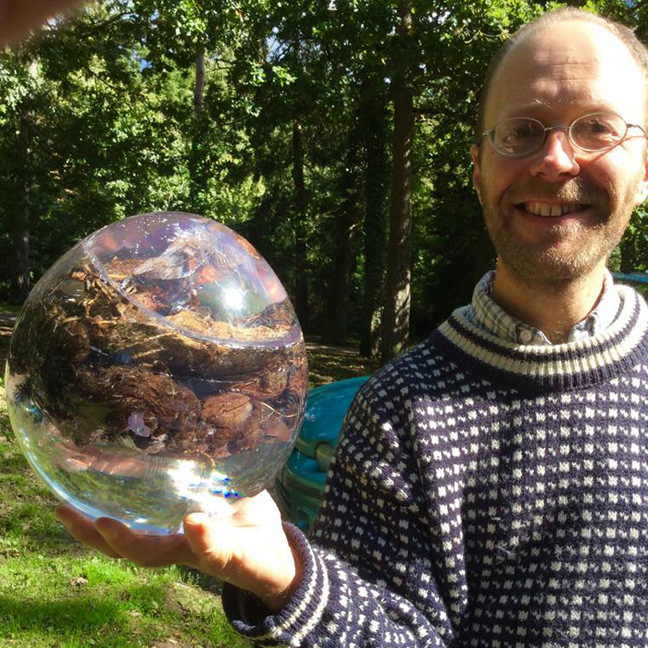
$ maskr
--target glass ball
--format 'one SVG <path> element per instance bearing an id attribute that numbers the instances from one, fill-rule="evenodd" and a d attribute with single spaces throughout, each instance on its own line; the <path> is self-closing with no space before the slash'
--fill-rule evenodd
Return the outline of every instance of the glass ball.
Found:
<path id="1" fill-rule="evenodd" d="M 268 264 L 246 240 L 222 224 L 192 214 L 163 212 L 139 215 L 109 225 L 82 240 L 52 266 L 33 289 L 17 321 L 10 344 L 5 381 L 10 419 L 20 446 L 33 468 L 57 496 L 92 517 L 110 516 L 144 532 L 166 533 L 180 530 L 183 516 L 195 510 L 220 511 L 224 502 L 232 502 L 268 487 L 290 454 L 303 415 L 307 386 L 307 359 L 301 328 L 282 284 Z"/>

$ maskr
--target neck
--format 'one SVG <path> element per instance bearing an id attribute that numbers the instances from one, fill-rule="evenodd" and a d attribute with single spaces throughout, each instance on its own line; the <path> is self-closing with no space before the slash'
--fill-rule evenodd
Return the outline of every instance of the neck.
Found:
<path id="1" fill-rule="evenodd" d="M 585 318 L 597 304 L 603 289 L 605 265 L 601 264 L 586 276 L 556 281 L 539 283 L 527 281 L 515 275 L 502 261 L 498 260 L 493 288 L 492 297 L 504 310 L 521 321 L 542 331 L 552 343 L 557 344 L 567 341 L 572 327 Z"/>

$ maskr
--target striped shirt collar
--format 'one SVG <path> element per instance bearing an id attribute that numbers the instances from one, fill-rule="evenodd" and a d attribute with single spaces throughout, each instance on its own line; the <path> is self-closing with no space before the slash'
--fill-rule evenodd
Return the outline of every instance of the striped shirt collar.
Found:
<path id="1" fill-rule="evenodd" d="M 527 325 L 509 314 L 492 299 L 491 295 L 495 274 L 495 270 L 484 275 L 475 288 L 471 304 L 466 313 L 469 320 L 480 328 L 503 340 L 524 345 L 548 345 L 552 344 L 545 334 L 537 328 Z M 603 331 L 613 323 L 619 311 L 620 301 L 617 291 L 613 289 L 613 279 L 611 273 L 606 269 L 603 291 L 598 303 L 588 316 L 573 327 L 567 341 L 572 342 L 585 340 Z"/>

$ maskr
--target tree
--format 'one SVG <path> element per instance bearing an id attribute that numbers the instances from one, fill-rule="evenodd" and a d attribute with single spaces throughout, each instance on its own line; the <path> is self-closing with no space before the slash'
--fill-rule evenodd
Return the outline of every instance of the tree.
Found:
<path id="1" fill-rule="evenodd" d="M 239 230 L 264 255 L 288 289 L 307 333 L 321 333 L 336 344 L 358 334 L 363 355 L 375 354 L 381 329 L 385 360 L 424 335 L 455 307 L 468 301 L 475 280 L 492 264 L 493 254 L 472 188 L 469 154 L 480 86 L 487 62 L 509 33 L 553 4 L 526 0 L 449 0 L 434 4 L 420 0 L 300 0 L 272 3 L 264 0 L 106 0 L 88 6 L 75 21 L 51 24 L 44 37 L 0 58 L 0 250 L 1 294 L 21 300 L 30 277 L 35 279 L 73 243 L 104 224 L 143 211 L 176 209 L 201 213 Z M 615 268 L 648 267 L 643 251 L 647 235 L 645 212 L 638 210 L 627 236 L 612 260 Z M 590 0 L 584 7 L 609 13 L 646 33 L 646 4 L 617 0 Z"/>
<path id="2" fill-rule="evenodd" d="M 15 201 L 4 202 L 9 219 L 13 249 L 10 280 L 10 299 L 15 303 L 22 303 L 29 293 L 30 287 L 29 259 L 30 221 L 32 217 L 32 135 L 34 116 L 34 108 L 38 95 L 37 68 L 35 61 L 27 59 L 24 63 L 25 67 L 26 91 L 18 102 L 14 119 L 17 124 L 15 140 L 15 165 L 8 169 L 7 176 L 15 182 Z"/>
<path id="3" fill-rule="evenodd" d="M 408 72 L 409 58 L 405 55 L 409 48 L 412 26 L 412 3 L 406 0 L 400 0 L 398 7 L 399 22 L 398 33 L 402 40 L 402 47 L 398 48 L 394 63 L 393 92 L 394 115 L 393 158 L 388 259 L 387 266 L 387 285 L 383 324 L 381 355 L 383 362 L 388 360 L 406 347 L 409 336 L 411 261 L 412 203 L 412 159 L 414 128 L 413 95 Z"/>
<path id="4" fill-rule="evenodd" d="M 363 85 L 361 104 L 361 118 L 366 159 L 364 181 L 364 291 L 360 332 L 360 354 L 365 357 L 377 356 L 379 349 L 380 320 L 386 261 L 387 221 L 386 203 L 389 173 L 389 165 L 387 157 L 387 135 L 386 92 L 381 79 L 374 77 Z"/>

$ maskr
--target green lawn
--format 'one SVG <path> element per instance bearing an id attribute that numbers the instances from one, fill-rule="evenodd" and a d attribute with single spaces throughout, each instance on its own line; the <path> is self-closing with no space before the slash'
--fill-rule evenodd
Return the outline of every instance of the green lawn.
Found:
<path id="1" fill-rule="evenodd" d="M 111 560 L 83 547 L 69 536 L 55 518 L 53 510 L 57 502 L 35 477 L 19 450 L 9 426 L 2 379 L 0 383 L 0 624 L 0 648 L 234 648 L 251 646 L 232 632 L 223 615 L 216 584 L 190 571 L 178 567 L 155 570 L 140 569 L 126 562 Z"/>
<path id="2" fill-rule="evenodd" d="M 178 567 L 155 570 L 139 569 L 130 563 L 108 559 L 74 541 L 56 520 L 53 511 L 57 501 L 35 476 L 20 451 L 10 428 L 4 393 L 4 363 L 11 331 L 11 322 L 5 319 L 0 324 L 0 497 L 0 648 L 243 648 L 251 646 L 231 630 L 223 615 L 217 584 L 203 575 Z M 331 349 L 313 340 L 309 342 L 310 386 L 373 372 L 377 365 L 362 359 L 351 349 Z M 8 313 L 6 305 L 0 304 L 0 312 Z"/>

